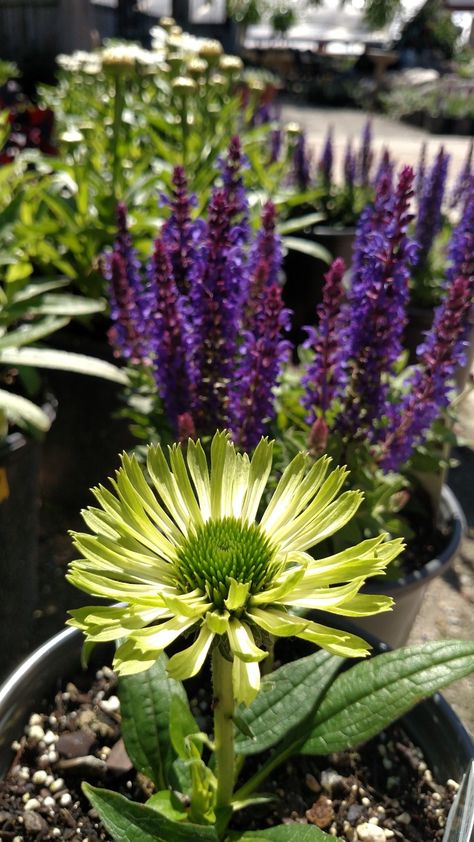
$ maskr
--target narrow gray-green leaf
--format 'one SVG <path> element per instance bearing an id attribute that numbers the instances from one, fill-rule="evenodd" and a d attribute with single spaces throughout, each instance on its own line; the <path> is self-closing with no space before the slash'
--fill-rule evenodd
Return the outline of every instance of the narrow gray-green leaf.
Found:
<path id="1" fill-rule="evenodd" d="M 288 236 L 283 236 L 283 244 L 286 248 L 306 254 L 323 261 L 329 265 L 333 259 L 331 254 L 325 247 L 318 243 L 301 238 Z"/>
<path id="2" fill-rule="evenodd" d="M 87 783 L 83 783 L 83 790 L 106 828 L 116 842 L 219 842 L 215 828 L 188 823 L 173 821 L 147 806 L 131 801 L 118 793 L 93 787 Z"/>
<path id="3" fill-rule="evenodd" d="M 277 227 L 278 233 L 281 235 L 288 234 L 316 224 L 324 219 L 324 214 L 317 212 L 306 214 L 299 217 L 284 221 L 279 223 Z"/>
<path id="4" fill-rule="evenodd" d="M 296 661 L 286 664 L 263 679 L 262 689 L 250 707 L 239 710 L 239 718 L 250 730 L 255 737 L 248 737 L 241 731 L 236 734 L 236 752 L 243 754 L 251 754 L 258 753 L 273 746 L 294 729 L 311 713 L 342 663 L 341 659 L 322 650 Z"/>
<path id="5" fill-rule="evenodd" d="M 325 695 L 314 720 L 312 728 L 301 750 L 304 754 L 324 754 L 353 747 L 371 738 L 422 700 L 442 688 L 474 671 L 474 641 L 448 640 L 422 644 L 382 654 L 354 666 L 346 672 L 338 676 Z"/>
<path id="6" fill-rule="evenodd" d="M 77 295 L 67 294 L 47 294 L 43 296 L 37 304 L 31 304 L 29 312 L 33 314 L 46 314 L 68 316 L 75 316 L 99 313 L 104 311 L 106 306 L 105 300 L 101 299 L 97 300 Z"/>
<path id="7" fill-rule="evenodd" d="M 179 697 L 183 704 L 188 704 L 186 693 L 182 684 L 168 676 L 166 669 L 168 658 L 163 653 L 151 668 L 135 675 L 122 677 L 119 682 L 119 692 L 122 714 L 122 732 L 127 752 L 135 767 L 153 781 L 160 790 L 166 789 L 168 783 L 167 776 L 172 763 L 176 756 L 171 743 L 169 727 L 173 696 Z"/>
<path id="8" fill-rule="evenodd" d="M 240 835 L 229 837 L 236 842 L 246 842 L 252 840 L 255 842 L 263 841 L 261 842 L 330 842 L 343 842 L 343 840 L 328 834 L 314 826 L 303 824 L 294 823 L 286 825 L 281 825 L 261 831 L 247 831 Z"/>
<path id="9" fill-rule="evenodd" d="M 128 378 L 124 370 L 104 360 L 76 353 L 42 348 L 30 347 L 28 348 L 10 348 L 4 351 L 0 350 L 0 362 L 8 364 L 33 366 L 58 370 L 73 372 L 108 380 L 124 385 L 128 384 Z"/>
<path id="10" fill-rule="evenodd" d="M 51 418 L 39 407 L 31 401 L 18 395 L 9 392 L 5 390 L 0 389 L 0 407 L 10 419 L 29 424 L 36 429 L 42 432 L 47 432 L 51 425 Z"/>
<path id="11" fill-rule="evenodd" d="M 24 325 L 15 330 L 8 332 L 0 337 L 0 350 L 4 349 L 17 348 L 24 345 L 30 344 L 55 332 L 69 323 L 70 319 L 66 317 L 62 318 L 54 316 L 48 316 L 33 324 Z"/>

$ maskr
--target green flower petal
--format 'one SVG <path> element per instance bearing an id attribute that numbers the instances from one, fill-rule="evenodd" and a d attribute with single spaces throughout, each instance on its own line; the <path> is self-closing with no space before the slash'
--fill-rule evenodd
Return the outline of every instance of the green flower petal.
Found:
<path id="1" fill-rule="evenodd" d="M 200 441 L 194 442 L 191 438 L 187 445 L 187 465 L 195 487 L 199 503 L 199 507 L 201 511 L 204 522 L 207 522 L 211 516 L 211 507 L 210 480 L 208 466 L 206 457 Z"/>
<path id="2" fill-rule="evenodd" d="M 89 606 L 70 611 L 71 618 L 66 624 L 78 628 L 86 634 L 89 641 L 98 642 L 105 642 L 119 639 L 128 636 L 130 632 L 144 627 L 156 621 L 171 616 L 166 609 L 144 607 L 140 609 L 136 607 L 118 606 Z"/>
<path id="3" fill-rule="evenodd" d="M 300 638 L 310 642 L 325 649 L 331 653 L 343 657 L 364 657 L 370 654 L 371 647 L 367 642 L 355 635 L 345 632 L 310 621 L 309 621 L 306 628 L 301 632 L 296 635 Z"/>
<path id="4" fill-rule="evenodd" d="M 221 635 L 227 633 L 230 615 L 228 611 L 224 612 L 214 611 L 207 611 L 205 620 L 210 630 L 216 634 Z"/>
<path id="5" fill-rule="evenodd" d="M 390 597 L 381 595 L 357 594 L 350 600 L 337 607 L 325 607 L 324 610 L 333 613 L 337 613 L 343 616 L 352 616 L 357 617 L 368 616 L 383 612 L 392 610 L 395 601 Z"/>
<path id="6" fill-rule="evenodd" d="M 288 636 L 299 635 L 308 625 L 308 619 L 297 617 L 277 608 L 268 608 L 264 610 L 256 607 L 246 611 L 246 617 L 252 622 L 260 627 L 265 631 L 275 636 Z"/>
<path id="7" fill-rule="evenodd" d="M 185 616 L 175 617 L 159 625 L 142 629 L 131 634 L 130 639 L 134 641 L 135 648 L 145 653 L 147 650 L 162 651 L 168 646 L 182 633 L 193 626 L 198 620 L 194 617 L 190 618 Z"/>
<path id="8" fill-rule="evenodd" d="M 238 610 L 244 606 L 247 600 L 250 587 L 250 583 L 244 583 L 238 582 L 231 577 L 229 577 L 230 583 L 228 598 L 224 600 L 224 604 L 229 611 Z"/>
<path id="9" fill-rule="evenodd" d="M 234 655 L 245 662 L 257 662 L 262 660 L 268 656 L 268 653 L 258 648 L 255 644 L 253 636 L 248 626 L 234 617 L 230 619 L 227 631 L 230 647 Z"/>
<path id="10" fill-rule="evenodd" d="M 269 533 L 273 533 L 286 524 L 305 508 L 307 504 L 314 496 L 325 477 L 331 460 L 327 457 L 322 458 L 311 467 L 306 479 L 302 479 L 309 459 L 305 454 L 301 453 L 296 455 L 284 471 L 266 510 L 262 517 L 261 524 Z"/>
<path id="11" fill-rule="evenodd" d="M 193 512 L 198 511 L 198 517 L 197 524 L 202 523 L 202 517 L 192 492 L 190 497 L 179 487 L 160 446 L 157 445 L 148 449 L 147 464 L 148 472 L 157 491 L 167 508 L 172 514 L 173 518 L 182 534 L 186 536 L 194 523 Z"/>
<path id="12" fill-rule="evenodd" d="M 189 647 L 183 651 L 172 656 L 167 665 L 167 671 L 170 677 L 180 681 L 191 677 L 197 674 L 200 670 L 205 660 L 214 637 L 214 633 L 205 625 L 203 625 L 194 643 Z"/>
<path id="13" fill-rule="evenodd" d="M 262 438 L 256 448 L 251 460 L 248 481 L 248 486 L 240 515 L 245 522 L 250 523 L 255 521 L 260 502 L 270 474 L 272 464 L 273 442 L 269 442 L 267 438 Z"/>
<path id="14" fill-rule="evenodd" d="M 248 706 L 252 703 L 259 691 L 261 682 L 259 665 L 255 662 L 245 662 L 238 658 L 234 658 L 232 668 L 232 677 L 234 698 L 237 704 L 243 704 Z"/>

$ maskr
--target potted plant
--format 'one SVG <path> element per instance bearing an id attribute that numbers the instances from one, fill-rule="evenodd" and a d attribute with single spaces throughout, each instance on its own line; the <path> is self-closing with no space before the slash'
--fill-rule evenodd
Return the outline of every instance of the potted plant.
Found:
<path id="1" fill-rule="evenodd" d="M 370 738 L 433 691 L 474 670 L 474 644 L 469 641 L 441 641 L 378 655 L 350 666 L 345 659 L 367 655 L 367 645 L 361 638 L 314 622 L 293 609 L 323 604 L 335 614 L 386 611 L 391 600 L 359 594 L 364 579 L 382 571 L 402 545 L 379 537 L 330 556 L 306 551 L 349 520 L 361 501 L 358 491 L 341 492 L 344 471 L 329 472 L 326 456 L 313 464 L 307 454 L 299 453 L 284 472 L 267 505 L 263 504 L 266 483 L 272 471 L 272 443 L 262 438 L 252 456 L 238 453 L 226 433 L 213 435 L 209 464 L 200 441 L 170 447 L 168 462 L 160 445 L 147 448 L 147 475 L 135 457 L 124 456 L 112 490 L 96 488 L 97 505 L 83 512 L 89 531 L 73 535 L 81 557 L 70 565 L 70 579 L 76 586 L 96 596 L 121 600 L 121 604 L 85 607 L 73 612 L 72 623 L 86 633 L 86 652 L 102 641 L 119 640 L 112 665 L 119 674 L 118 698 L 107 683 L 95 698 L 96 712 L 83 706 L 88 696 L 72 683 L 58 697 L 59 707 L 49 719 L 35 711 L 16 750 L 2 821 L 10 833 L 39 826 L 46 834 L 69 814 L 69 826 L 85 826 L 87 806 L 81 817 L 79 793 L 72 796 L 62 777 L 75 768 L 83 779 L 92 770 L 100 776 L 115 750 L 87 755 L 100 733 L 116 735 L 119 709 L 125 748 L 116 749 L 108 768 L 130 771 L 133 762 L 142 776 L 141 803 L 114 790 L 84 782 L 81 788 L 107 831 L 118 842 L 132 835 L 140 840 L 201 839 L 207 841 L 255 839 L 324 841 L 350 829 L 353 838 L 368 839 L 375 823 L 383 834 L 395 826 L 384 808 L 370 815 L 367 789 L 345 787 L 343 776 L 325 766 L 331 785 L 308 775 L 320 756 L 332 751 L 331 762 L 341 768 L 342 755 Z M 15 702 L 25 676 L 39 675 L 41 692 L 78 651 L 78 636 L 67 632 L 43 647 L 0 691 L 4 746 L 12 737 L 13 720 L 25 710 L 25 699 Z M 473 755 L 472 744 L 438 703 L 431 706 L 438 734 L 440 711 L 454 743 L 427 738 L 430 762 L 437 756 L 441 773 L 453 773 Z M 287 762 L 314 787 L 303 822 L 288 814 L 278 782 L 278 767 L 288 776 Z M 275 638 L 297 638 L 322 648 L 271 671 Z M 336 795 L 338 785 L 353 794 L 338 820 L 327 792 Z M 73 734 L 53 734 L 66 724 L 69 698 L 79 701 Z M 439 809 L 418 824 L 418 835 L 440 831 Z M 442 801 L 439 787 L 416 755 L 410 757 L 416 779 L 425 776 Z M 23 763 L 25 749 L 43 759 L 35 773 Z M 430 706 L 418 711 L 426 734 Z M 212 660 L 211 684 L 206 690 L 205 664 Z M 189 698 L 181 681 L 194 679 Z M 89 832 L 104 833 L 96 823 Z M 194 692 L 201 702 L 191 707 Z"/>
<path id="2" fill-rule="evenodd" d="M 310 332 L 303 358 L 303 372 L 290 373 L 281 391 L 279 417 L 284 460 L 290 447 L 308 446 L 315 454 L 328 451 L 339 465 L 346 464 L 351 469 L 352 481 L 366 492 L 367 508 L 362 508 L 345 540 L 374 535 L 381 529 L 407 537 L 411 566 L 392 569 L 397 604 L 392 621 L 376 629 L 385 640 L 396 645 L 406 640 L 416 611 L 416 601 L 433 572 L 441 573 L 459 545 L 462 532 L 462 514 L 447 495 L 440 504 L 445 444 L 453 438 L 448 424 L 442 422 L 443 410 L 450 402 L 456 369 L 464 357 L 473 283 L 471 238 L 459 239 L 449 270 L 450 281 L 413 367 L 409 365 L 403 351 L 411 265 L 416 256 L 417 245 L 408 234 L 414 172 L 409 168 L 402 168 L 396 187 L 386 177 L 380 184 L 376 201 L 363 212 L 357 232 L 352 270 L 347 290 L 343 281 L 345 266 L 337 260 L 327 274 L 322 305 L 318 308 L 319 326 Z M 412 540 L 426 532 L 428 546 L 436 537 L 436 526 L 444 532 L 446 506 L 453 531 L 444 546 L 441 534 L 437 551 L 432 548 L 423 562 L 423 547 Z M 406 589 L 407 605 L 400 599 Z"/>
<path id="3" fill-rule="evenodd" d="M 23 652 L 26 645 L 26 618 L 31 618 L 36 603 L 37 585 L 36 576 L 38 488 L 41 437 L 48 431 L 55 415 L 56 401 L 49 397 L 37 369 L 77 372 L 108 379 L 123 386 L 127 381 L 125 374 L 112 364 L 82 355 L 58 351 L 44 346 L 43 339 L 66 325 L 73 316 L 91 314 L 103 310 L 105 303 L 92 300 L 65 292 L 66 281 L 58 279 L 38 282 L 14 280 L 13 273 L 18 264 L 10 262 L 8 279 L 0 287 L 0 539 L 2 548 L 0 564 L 4 596 L 0 613 L 0 627 L 6 653 Z M 21 619 L 17 607 L 20 599 L 23 607 Z"/>

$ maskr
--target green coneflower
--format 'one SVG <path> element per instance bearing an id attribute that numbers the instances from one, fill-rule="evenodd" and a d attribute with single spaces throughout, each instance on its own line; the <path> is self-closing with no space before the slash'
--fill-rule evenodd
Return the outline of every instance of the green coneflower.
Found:
<path id="1" fill-rule="evenodd" d="M 359 491 L 339 493 L 348 473 L 342 467 L 328 473 L 330 459 L 323 457 L 313 464 L 307 455 L 299 453 L 285 470 L 264 512 L 260 515 L 261 502 L 272 467 L 272 442 L 262 438 L 251 459 L 238 453 L 226 433 L 216 433 L 211 443 L 210 468 L 200 441 L 189 440 L 185 455 L 180 444 L 169 448 L 169 464 L 160 446 L 149 446 L 147 464 L 151 487 L 136 459 L 124 454 L 111 491 L 100 485 L 94 492 L 100 508 L 89 507 L 82 515 L 92 534 L 74 533 L 75 544 L 84 557 L 71 563 L 69 578 L 74 585 L 94 595 L 120 601 L 126 605 L 85 607 L 72 612 L 70 623 L 85 632 L 88 642 L 123 639 L 116 652 L 114 666 L 120 674 L 131 674 L 149 668 L 168 645 L 184 633 L 197 632 L 192 644 L 170 658 L 168 673 L 178 680 L 197 674 L 211 649 L 231 664 L 234 700 L 250 704 L 260 686 L 259 662 L 268 654 L 261 646 L 266 636 L 296 636 L 344 657 L 368 655 L 368 645 L 358 637 L 291 613 L 291 609 L 319 609 L 348 616 L 370 615 L 391 608 L 391 598 L 358 593 L 367 577 L 381 574 L 402 547 L 401 541 L 385 541 L 383 535 L 331 556 L 317 559 L 306 551 L 340 529 L 354 515 L 363 497 Z"/>

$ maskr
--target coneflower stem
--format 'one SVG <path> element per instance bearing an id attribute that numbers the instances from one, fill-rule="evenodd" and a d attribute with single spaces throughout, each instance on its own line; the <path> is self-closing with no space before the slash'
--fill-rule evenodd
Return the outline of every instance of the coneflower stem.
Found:
<path id="1" fill-rule="evenodd" d="M 214 716 L 214 740 L 215 748 L 217 785 L 216 804 L 217 809 L 229 807 L 232 799 L 234 784 L 234 761 L 235 757 L 234 746 L 234 725 L 233 721 L 234 709 L 232 678 L 232 662 L 223 657 L 217 646 L 213 654 L 213 670 Z"/>

